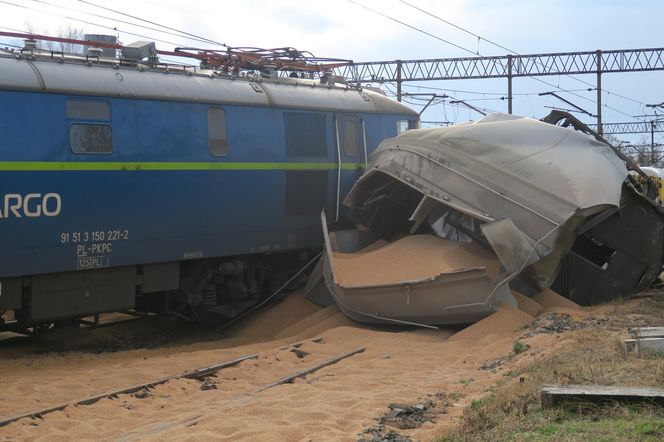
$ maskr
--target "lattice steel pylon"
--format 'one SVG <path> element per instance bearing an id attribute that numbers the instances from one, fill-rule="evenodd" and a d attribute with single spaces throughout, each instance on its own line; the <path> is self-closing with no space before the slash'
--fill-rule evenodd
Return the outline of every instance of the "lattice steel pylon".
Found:
<path id="1" fill-rule="evenodd" d="M 604 131 L 604 134 L 638 134 L 657 133 L 664 132 L 664 122 L 660 121 L 649 121 L 645 122 L 628 122 L 608 123 L 604 123 L 603 127 Z M 596 131 L 597 125 L 593 124 L 587 125 L 592 129 Z"/>
<path id="2" fill-rule="evenodd" d="M 336 69 L 336 73 L 344 77 L 351 83 L 374 82 L 397 82 L 397 98 L 400 100 L 402 83 L 408 81 L 503 78 L 508 78 L 508 113 L 512 113 L 512 80 L 516 77 L 528 77 L 560 75 L 596 74 L 597 82 L 597 125 L 598 133 L 603 134 L 601 103 L 601 76 L 605 73 L 652 71 L 664 70 L 664 48 L 644 48 L 646 49 L 600 50 L 592 51 L 477 57 L 427 59 L 351 63 Z"/>

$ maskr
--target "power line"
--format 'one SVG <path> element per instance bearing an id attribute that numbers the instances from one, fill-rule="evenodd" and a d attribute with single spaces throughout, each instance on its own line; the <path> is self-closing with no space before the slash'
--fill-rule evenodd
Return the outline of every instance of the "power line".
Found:
<path id="1" fill-rule="evenodd" d="M 180 46 L 180 44 L 171 42 L 140 34 L 124 31 L 116 27 L 111 27 L 73 17 L 71 17 L 53 12 L 17 4 L 15 3 L 4 0 L 0 0 L 0 3 L 44 14 L 51 16 L 55 16 L 101 28 L 130 35 L 175 46 Z"/>
<path id="2" fill-rule="evenodd" d="M 493 45 L 505 50 L 509 52 L 516 53 L 510 49 L 483 37 L 477 34 L 451 22 L 431 13 L 412 4 L 403 0 L 398 0 L 402 3 L 421 12 L 447 24 L 456 28 L 473 36 L 478 38 L 478 40 L 483 40 Z M 477 53 L 479 56 L 479 51 Z"/>
<path id="3" fill-rule="evenodd" d="M 480 101 L 503 101 L 507 99 L 507 98 L 504 94 L 503 96 L 490 98 L 489 97 L 479 98 L 467 98 L 463 100 L 467 102 Z"/>
<path id="4" fill-rule="evenodd" d="M 79 2 L 137 20 L 155 25 L 162 28 L 171 30 L 184 35 L 180 35 L 133 23 L 67 7 L 58 5 L 42 0 L 34 0 L 35 2 L 55 7 L 62 8 L 108 20 L 115 20 L 133 26 L 179 37 L 221 45 L 225 44 L 158 23 L 102 6 L 86 0 L 79 0 Z M 179 44 L 144 35 L 121 30 L 116 27 L 110 27 L 77 18 L 16 4 L 8 1 L 0 0 L 1 3 L 67 19 L 139 37 L 157 41 L 175 46 Z M 352 0 L 347 0 L 351 3 L 361 7 L 426 35 L 470 53 L 475 54 L 475 52 L 411 25 L 356 2 Z M 470 34 L 506 50 L 509 49 L 476 34 L 413 5 L 407 2 L 400 0 L 401 2 L 421 11 Z M 571 94 L 588 101 L 596 103 L 596 101 L 577 94 L 572 90 L 568 90 L 536 78 L 532 78 L 557 89 Z M 632 117 L 619 110 L 606 104 L 602 106 L 627 116 Z M 475 92 L 468 91 L 468 93 L 483 94 Z M 618 94 L 612 93 L 617 96 L 622 97 Z M 516 95 L 527 95 L 525 94 L 512 94 Z"/>
<path id="5" fill-rule="evenodd" d="M 471 98 L 466 98 L 462 101 L 502 101 L 506 99 L 505 95 L 497 97 Z M 420 95 L 422 94 L 417 94 L 402 92 L 403 96 L 413 97 L 416 95 Z M 429 100 L 425 98 L 417 98 L 418 101 L 428 102 Z M 432 104 L 437 104 L 443 101 L 442 98 L 441 100 L 430 103 Z M 430 96 L 435 94 L 424 93 L 423 95 Z M 447 95 L 443 95 L 443 98 L 448 97 Z M 453 96 L 449 98 L 454 98 Z"/>
<path id="6" fill-rule="evenodd" d="M 353 4 L 390 20 L 396 22 L 416 31 L 448 44 L 474 55 L 477 55 L 482 58 L 487 58 L 478 53 L 479 51 L 476 52 L 464 47 L 441 38 L 435 35 L 414 26 L 401 21 L 376 10 L 361 4 L 353 0 L 346 0 Z M 597 101 L 580 95 L 538 78 L 532 76 L 528 76 L 534 80 L 570 94 L 587 101 L 597 104 Z M 602 106 L 631 118 L 631 116 L 622 111 L 611 106 L 605 104 Z M 593 85 L 588 83 L 584 82 L 586 84 Z"/>
<path id="7" fill-rule="evenodd" d="M 128 14 L 109 8 L 102 6 L 86 0 L 77 0 L 80 2 L 86 4 L 111 12 L 127 17 L 147 23 L 176 32 L 209 42 L 209 43 L 221 46 L 228 47 L 225 43 L 217 42 L 213 40 L 193 34 L 174 28 L 164 25 L 148 20 L 135 16 Z"/>
<path id="8" fill-rule="evenodd" d="M 402 101 L 413 106 L 421 106 L 421 102 L 422 103 L 430 101 L 424 98 L 412 97 L 406 94 L 407 99 L 402 98 Z M 446 104 L 459 109 L 467 109 L 467 107 L 458 105 L 442 99 L 432 104 Z M 391 83 L 385 83 L 386 88 L 392 95 L 396 97 L 397 95 L 396 91 L 387 86 L 389 85 L 396 86 Z M 499 112 L 492 109 L 486 108 L 478 108 L 481 110 L 489 112 Z M 458 100 L 458 98 L 450 96 L 449 98 L 453 100 Z M 420 103 L 416 103 L 415 101 L 419 101 Z M 462 101 L 467 101 L 466 99 Z"/>
<path id="9" fill-rule="evenodd" d="M 461 93 L 480 95 L 490 95 L 503 96 L 506 94 L 503 92 L 483 92 L 463 90 L 444 88 L 411 84 L 406 84 L 401 86 L 404 87 L 430 90 L 445 91 Z M 512 96 L 535 96 L 540 94 L 540 92 L 528 92 L 524 93 L 513 93 Z M 594 90 L 595 89 L 585 88 L 583 89 L 573 89 L 567 90 L 570 92 L 581 92 Z"/>
<path id="10" fill-rule="evenodd" d="M 500 44 L 479 35 L 467 29 L 442 18 L 423 9 L 404 0 L 398 0 L 402 3 L 436 19 L 473 36 L 478 38 L 478 40 L 483 40 L 493 45 L 516 55 L 523 55 Z M 604 89 L 608 93 L 610 93 L 619 97 L 633 102 L 638 104 L 645 105 L 643 102 Z M 584 80 L 567 74 L 566 76 L 589 86 L 594 87 L 594 85 Z M 479 51 L 477 53 L 479 56 Z"/>
<path id="11" fill-rule="evenodd" d="M 358 3 L 353 0 L 346 0 L 349 2 L 364 9 L 407 27 L 421 33 L 462 50 L 471 52 L 471 53 L 475 54 L 475 53 L 461 46 L 437 36 L 414 26 L 408 24 L 404 22 L 392 17 L 382 13 L 376 10 L 362 4 Z"/>
<path id="12" fill-rule="evenodd" d="M 165 31 L 160 29 L 138 24 L 123 20 L 94 13 L 66 6 L 56 4 L 43 0 L 33 0 L 34 2 L 57 8 L 63 9 L 107 20 L 114 22 L 118 22 L 139 28 L 158 32 L 164 34 L 204 43 L 211 43 L 206 39 L 195 38 L 173 32 Z"/>

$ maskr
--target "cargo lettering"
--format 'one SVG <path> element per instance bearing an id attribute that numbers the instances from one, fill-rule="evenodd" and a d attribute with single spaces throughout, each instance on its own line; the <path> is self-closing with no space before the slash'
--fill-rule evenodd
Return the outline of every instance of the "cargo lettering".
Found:
<path id="1" fill-rule="evenodd" d="M 60 214 L 62 206 L 61 196 L 56 193 L 48 193 L 43 195 L 39 193 L 31 193 L 26 195 L 16 194 L 4 194 L 3 203 L 0 207 L 0 219 L 29 217 L 27 218 L 32 218 L 44 216 L 49 217 L 54 217 Z"/>

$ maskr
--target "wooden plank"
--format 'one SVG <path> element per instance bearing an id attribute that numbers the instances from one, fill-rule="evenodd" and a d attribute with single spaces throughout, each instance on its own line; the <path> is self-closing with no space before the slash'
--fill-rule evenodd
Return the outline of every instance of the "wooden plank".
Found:
<path id="1" fill-rule="evenodd" d="M 647 338 L 625 339 L 625 347 L 628 352 L 634 352 L 638 355 L 649 352 L 654 353 L 664 353 L 664 337 L 650 337 L 652 338 Z"/>
<path id="2" fill-rule="evenodd" d="M 324 367 L 335 364 L 340 361 L 354 355 L 365 351 L 365 347 L 360 347 L 351 351 L 335 357 L 324 361 L 309 368 L 284 377 L 270 383 L 262 386 L 254 390 L 253 393 L 257 393 L 281 384 L 289 383 L 298 378 L 303 377 L 316 371 Z"/>
<path id="3" fill-rule="evenodd" d="M 634 338 L 647 338 L 664 337 L 664 327 L 639 327 L 630 329 L 630 335 Z"/>
<path id="4" fill-rule="evenodd" d="M 613 402 L 627 402 L 631 403 L 642 402 L 664 405 L 664 389 L 645 387 L 613 386 L 581 385 L 543 385 L 540 390 L 540 395 L 542 408 L 550 408 L 557 404 L 564 402 L 590 402 L 594 403 Z"/>

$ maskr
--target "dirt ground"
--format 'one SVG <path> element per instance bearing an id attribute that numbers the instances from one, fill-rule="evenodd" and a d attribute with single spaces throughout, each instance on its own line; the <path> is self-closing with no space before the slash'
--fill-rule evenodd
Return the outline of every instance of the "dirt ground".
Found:
<path id="1" fill-rule="evenodd" d="M 136 439 L 181 440 L 369 440 L 432 440 L 454 427 L 465 408 L 517 367 L 548 355 L 567 344 L 567 332 L 588 327 L 608 327 L 626 335 L 626 325 L 648 325 L 638 300 L 583 309 L 547 290 L 532 299 L 519 296 L 520 308 L 502 307 L 497 313 L 460 331 L 452 327 L 436 330 L 368 327 L 348 320 L 335 305 L 321 310 L 295 293 L 280 304 L 256 314 L 225 332 L 224 339 L 97 354 L 77 351 L 36 353 L 22 352 L 20 346 L 0 351 L 0 418 L 40 409 L 258 352 L 259 357 L 222 370 L 204 381 L 176 379 L 145 392 L 124 395 L 47 414 L 41 419 L 26 418 L 0 428 L 2 440 Z M 291 383 L 256 392 L 256 388 L 362 346 L 366 350 Z M 297 353 L 286 344 L 304 340 Z"/>

